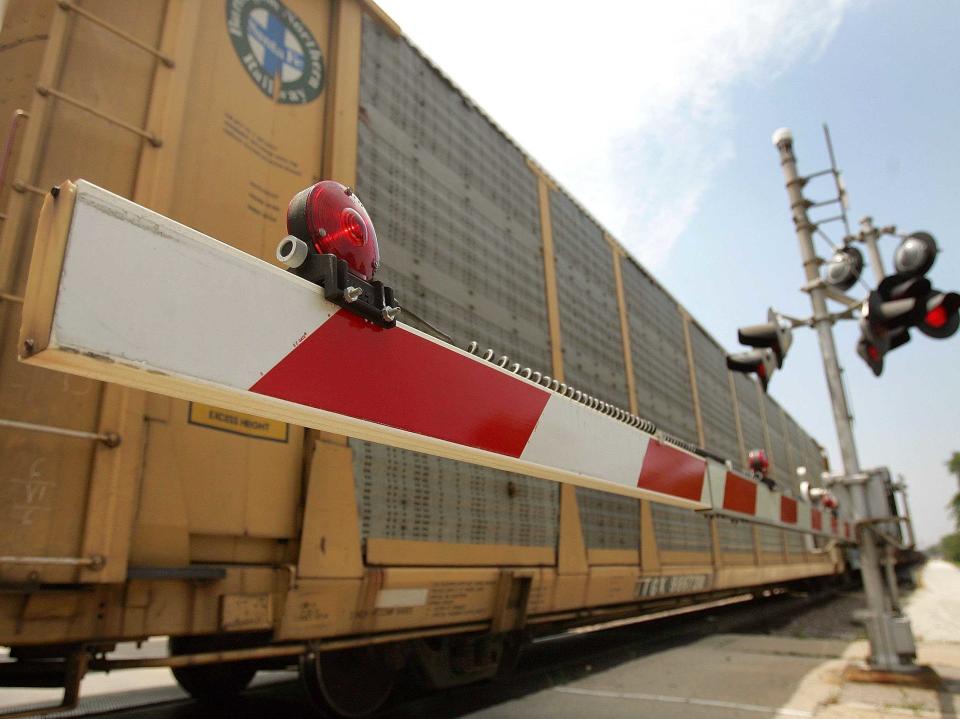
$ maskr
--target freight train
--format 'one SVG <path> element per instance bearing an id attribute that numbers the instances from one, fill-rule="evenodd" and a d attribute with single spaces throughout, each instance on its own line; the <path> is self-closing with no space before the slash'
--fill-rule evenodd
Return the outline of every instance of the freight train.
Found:
<path id="1" fill-rule="evenodd" d="M 0 685 L 64 685 L 69 704 L 85 671 L 168 664 L 183 687 L 201 699 L 242 691 L 259 668 L 297 662 L 310 696 L 328 712 L 353 717 L 376 710 L 408 665 L 429 687 L 451 686 L 502 674 L 528 636 L 696 600 L 816 580 L 843 572 L 842 545 L 853 538 L 850 522 L 801 496 L 798 469 L 815 482 L 826 466 L 822 449 L 755 381 L 727 371 L 724 350 L 634 258 L 421 53 L 374 3 L 360 0 L 142 0 L 11 0 L 2 19 L 0 115 L 8 119 L 0 179 L 0 644 L 11 649 L 0 669 Z M 659 440 L 720 463 L 752 488 L 753 509 L 707 512 L 484 468 L 40 369 L 17 362 L 22 304 L 40 205 L 52 185 L 79 177 L 274 263 L 289 198 L 324 177 L 353 187 L 372 215 L 384 257 L 378 275 L 393 287 L 410 323 L 465 347 L 472 343 L 504 366 L 528 366 L 644 419 Z M 170 636 L 170 658 L 135 660 L 110 658 L 117 642 Z M 770 458 L 769 485 L 753 481 L 747 454 L 759 448 Z"/>

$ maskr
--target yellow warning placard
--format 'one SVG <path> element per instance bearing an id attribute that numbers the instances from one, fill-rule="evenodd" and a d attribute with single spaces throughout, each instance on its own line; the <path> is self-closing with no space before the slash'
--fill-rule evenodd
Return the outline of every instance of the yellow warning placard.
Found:
<path id="1" fill-rule="evenodd" d="M 192 424 L 199 425 L 219 430 L 267 440 L 284 442 L 288 442 L 289 424 L 267 419 L 250 414 L 228 410 L 200 403 L 190 402 L 188 421 Z"/>

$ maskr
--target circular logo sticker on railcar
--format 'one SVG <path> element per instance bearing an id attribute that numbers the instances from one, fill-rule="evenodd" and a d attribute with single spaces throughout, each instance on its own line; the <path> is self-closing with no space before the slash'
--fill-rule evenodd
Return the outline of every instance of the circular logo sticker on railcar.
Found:
<path id="1" fill-rule="evenodd" d="M 310 31 L 298 16 L 277 0 L 226 0 L 227 28 L 233 47 L 249 76 L 264 94 L 276 102 L 284 104 L 303 104 L 315 99 L 322 92 L 325 78 L 323 58 L 318 44 Z"/>

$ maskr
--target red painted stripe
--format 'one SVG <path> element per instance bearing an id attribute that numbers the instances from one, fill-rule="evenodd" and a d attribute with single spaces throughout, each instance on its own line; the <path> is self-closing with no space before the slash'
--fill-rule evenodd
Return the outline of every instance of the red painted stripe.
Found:
<path id="1" fill-rule="evenodd" d="M 851 537 L 851 527 L 849 523 L 845 521 L 844 524 L 844 535 L 846 539 L 850 539 Z"/>
<path id="2" fill-rule="evenodd" d="M 751 515 L 755 515 L 756 511 L 757 484 L 749 480 L 728 472 L 726 478 L 723 500 L 723 509 Z"/>
<path id="3" fill-rule="evenodd" d="M 812 529 L 818 531 L 822 530 L 822 516 L 820 511 L 816 509 L 811 509 L 811 523 Z"/>
<path id="4" fill-rule="evenodd" d="M 785 523 L 796 524 L 797 520 L 797 501 L 791 498 L 782 496 L 781 499 L 781 521 Z"/>
<path id="5" fill-rule="evenodd" d="M 637 487 L 696 501 L 701 499 L 706 465 L 705 461 L 667 444 L 663 444 L 653 439 L 648 444 Z"/>
<path id="6" fill-rule="evenodd" d="M 549 393 L 500 371 L 490 365 L 462 355 L 401 328 L 385 330 L 368 323 L 352 313 L 340 310 L 309 336 L 250 388 L 253 392 L 467 446 L 513 457 L 520 456 L 547 402 Z"/>
<path id="7" fill-rule="evenodd" d="M 838 529 L 838 517 L 831 515 L 830 521 L 831 533 L 835 535 L 839 534 Z"/>

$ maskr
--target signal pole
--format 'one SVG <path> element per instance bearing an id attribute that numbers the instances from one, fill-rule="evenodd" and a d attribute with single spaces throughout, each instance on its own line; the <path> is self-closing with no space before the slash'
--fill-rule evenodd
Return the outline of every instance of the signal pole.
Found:
<path id="1" fill-rule="evenodd" d="M 861 472 L 852 429 L 852 419 L 847 401 L 832 331 L 833 320 L 828 312 L 826 287 L 820 275 L 821 260 L 816 256 L 812 232 L 817 228 L 809 219 L 807 210 L 810 205 L 802 193 L 807 180 L 798 174 L 790 130 L 785 128 L 774 132 L 773 141 L 779 152 L 807 283 L 803 289 L 809 294 L 813 310 L 811 323 L 818 336 L 844 469 L 844 484 L 849 491 L 854 515 L 860 527 L 860 553 L 861 571 L 868 609 L 865 622 L 871 649 L 870 668 L 886 671 L 911 671 L 915 665 L 901 661 L 896 645 L 912 644 L 909 626 L 904 619 L 893 617 L 890 598 L 886 595 L 875 535 L 869 523 L 860 523 L 871 519 L 865 486 L 869 478 Z M 883 273 L 878 263 L 874 270 Z M 875 239 L 871 249 L 876 250 Z"/>
<path id="2" fill-rule="evenodd" d="M 878 286 L 883 281 L 885 274 L 882 257 L 879 251 L 878 242 L 882 231 L 888 231 L 892 232 L 894 228 L 884 228 L 884 230 L 874 227 L 872 216 L 865 216 L 860 221 L 860 230 L 858 239 L 866 245 L 873 273 Z M 899 591 L 896 575 L 896 549 L 887 543 L 884 559 L 882 560 L 892 608 L 898 612 L 900 608 Z M 909 518 L 909 509 L 906 504 L 906 487 L 902 481 L 899 486 L 902 493 L 906 513 Z M 912 522 L 908 520 L 907 525 L 911 535 L 909 544 L 913 545 L 913 535 Z"/>
<path id="3" fill-rule="evenodd" d="M 872 217 L 866 216 L 860 220 L 860 238 L 867 247 L 871 265 L 878 285 L 883 280 L 885 275 L 883 267 L 882 258 L 880 254 L 877 241 L 880 235 L 880 230 L 874 227 Z"/>

